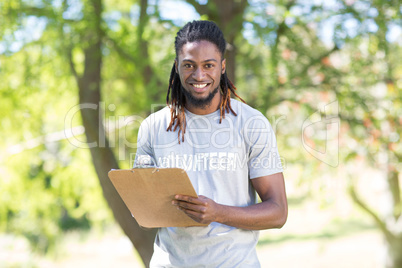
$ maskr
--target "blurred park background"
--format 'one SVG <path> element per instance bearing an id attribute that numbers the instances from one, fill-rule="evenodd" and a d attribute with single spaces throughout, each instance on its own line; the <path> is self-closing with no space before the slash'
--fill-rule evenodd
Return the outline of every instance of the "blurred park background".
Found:
<path id="1" fill-rule="evenodd" d="M 195 19 L 213 20 L 221 27 L 228 42 L 227 71 L 237 88 L 240 96 L 267 116 L 276 132 L 280 153 L 284 164 L 289 206 L 289 222 L 280 230 L 266 230 L 261 233 L 258 251 L 263 267 L 402 267 L 401 135 L 402 131 L 402 5 L 400 0 L 313 0 L 182 0 L 0 0 L 0 267 L 141 267 L 150 258 L 153 234 L 138 227 L 107 178 L 107 171 L 113 168 L 129 168 L 136 149 L 136 137 L 139 125 L 145 117 L 165 104 L 169 76 L 174 58 L 174 37 L 178 29 L 188 21 Z"/>

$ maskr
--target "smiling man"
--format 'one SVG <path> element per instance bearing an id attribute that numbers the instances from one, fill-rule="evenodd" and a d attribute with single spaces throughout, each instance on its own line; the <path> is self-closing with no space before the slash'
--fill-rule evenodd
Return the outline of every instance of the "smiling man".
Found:
<path id="1" fill-rule="evenodd" d="M 154 253 L 149 267 L 260 267 L 255 248 L 258 241 L 258 230 L 283 227 L 287 218 L 287 202 L 281 163 L 277 148 L 275 135 L 269 122 L 261 113 L 242 102 L 231 98 L 231 94 L 237 97 L 236 89 L 227 76 L 224 56 L 226 45 L 222 32 L 212 21 L 193 21 L 185 25 L 177 34 L 175 42 L 176 56 L 170 77 L 167 98 L 168 106 L 148 117 L 141 125 L 138 136 L 138 147 L 134 166 L 153 163 L 160 167 L 177 167 L 185 169 L 199 197 L 197 198 L 177 194 L 171 203 L 197 222 L 207 224 L 207 227 L 172 227 L 159 229 L 154 244 Z M 262 201 L 257 204 L 257 193 Z"/>

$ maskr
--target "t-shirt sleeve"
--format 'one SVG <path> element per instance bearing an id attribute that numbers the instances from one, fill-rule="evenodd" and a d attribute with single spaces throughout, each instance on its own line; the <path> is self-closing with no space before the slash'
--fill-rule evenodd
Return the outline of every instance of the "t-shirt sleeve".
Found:
<path id="1" fill-rule="evenodd" d="M 144 120 L 141 124 L 138 132 L 137 145 L 137 151 L 135 155 L 134 163 L 133 164 L 133 168 L 140 167 L 151 167 L 156 166 L 155 156 L 154 155 L 154 151 L 151 145 L 151 137 L 152 139 L 151 133 L 149 129 L 149 120 Z"/>
<path id="2" fill-rule="evenodd" d="M 244 132 L 245 141 L 247 142 L 249 161 L 248 159 L 249 177 L 250 179 L 270 175 L 277 173 L 283 172 L 281 161 L 277 146 L 275 134 L 271 125 L 266 117 L 261 114 L 260 115 L 254 116 L 248 119 L 245 125 Z"/>

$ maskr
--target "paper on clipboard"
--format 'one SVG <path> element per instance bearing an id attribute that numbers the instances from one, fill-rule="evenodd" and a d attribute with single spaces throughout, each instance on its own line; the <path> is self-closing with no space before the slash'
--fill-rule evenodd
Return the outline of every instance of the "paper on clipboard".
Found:
<path id="1" fill-rule="evenodd" d="M 127 170 L 113 170 L 109 171 L 108 175 L 114 186 L 133 216 L 141 226 L 150 228 L 159 227 L 177 227 L 200 226 L 206 226 L 206 224 L 202 224 L 195 221 L 171 204 L 176 194 L 180 194 L 198 197 L 185 171 L 179 168 L 135 168 Z"/>

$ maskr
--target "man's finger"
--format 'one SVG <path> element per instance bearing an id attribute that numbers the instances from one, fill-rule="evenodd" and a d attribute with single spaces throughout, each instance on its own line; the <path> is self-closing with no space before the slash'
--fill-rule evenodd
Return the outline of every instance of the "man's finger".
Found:
<path id="1" fill-rule="evenodd" d="M 184 213 L 188 216 L 194 220 L 198 222 L 201 222 L 203 219 L 203 215 L 195 211 L 189 210 L 183 210 Z"/>
<path id="2" fill-rule="evenodd" d="M 180 208 L 186 210 L 190 210 L 192 211 L 204 213 L 206 210 L 205 206 L 202 206 L 186 202 L 183 202 L 177 201 L 176 205 Z"/>
<path id="3" fill-rule="evenodd" d="M 206 205 L 206 202 L 203 201 L 198 198 L 193 197 L 185 195 L 176 195 L 175 198 L 176 200 L 183 201 L 190 203 L 201 205 Z"/>

